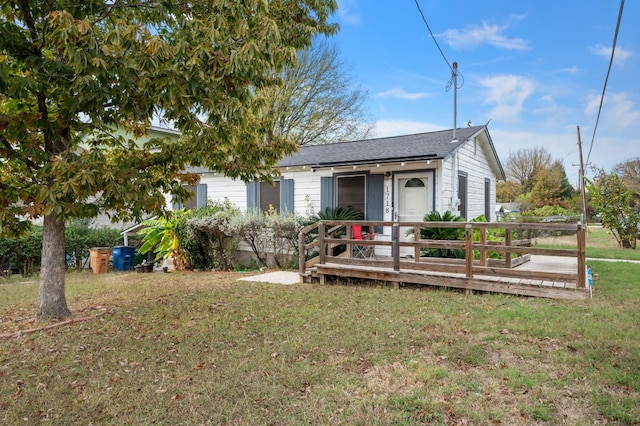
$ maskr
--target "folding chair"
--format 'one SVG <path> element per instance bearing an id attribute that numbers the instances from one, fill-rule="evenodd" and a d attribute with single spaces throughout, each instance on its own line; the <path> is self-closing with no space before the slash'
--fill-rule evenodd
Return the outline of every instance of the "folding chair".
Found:
<path id="1" fill-rule="evenodd" d="M 372 258 L 377 259 L 373 245 L 365 244 L 352 244 L 352 258 L 358 258 L 365 259 Z M 356 240 L 373 240 L 374 234 L 367 233 L 362 231 L 362 225 L 352 225 L 352 238 Z"/>

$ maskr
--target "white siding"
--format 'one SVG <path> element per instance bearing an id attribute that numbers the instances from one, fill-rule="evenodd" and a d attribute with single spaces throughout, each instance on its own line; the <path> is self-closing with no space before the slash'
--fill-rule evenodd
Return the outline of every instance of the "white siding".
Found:
<path id="1" fill-rule="evenodd" d="M 234 205 L 243 211 L 246 211 L 247 205 L 246 184 L 240 180 L 235 180 L 212 173 L 206 173 L 201 176 L 200 183 L 207 184 L 207 198 L 212 201 L 223 202 L 227 199 Z"/>
<path id="2" fill-rule="evenodd" d="M 470 140 L 443 162 L 441 188 L 442 199 L 439 207 L 441 212 L 451 210 L 454 214 L 459 214 L 457 203 L 458 195 L 458 173 L 462 172 L 467 174 L 467 219 L 472 219 L 484 214 L 485 210 L 485 179 L 490 179 L 491 184 L 490 203 L 490 210 L 492 217 L 487 219 L 494 220 L 496 177 L 488 161 L 487 155 L 488 145 L 479 141 Z"/>

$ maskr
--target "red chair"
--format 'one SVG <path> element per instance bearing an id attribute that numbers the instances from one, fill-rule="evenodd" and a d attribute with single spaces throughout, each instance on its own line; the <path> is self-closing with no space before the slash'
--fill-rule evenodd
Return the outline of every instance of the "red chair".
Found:
<path id="1" fill-rule="evenodd" d="M 371 258 L 377 259 L 374 249 L 374 245 L 364 244 L 352 244 L 352 257 L 364 259 Z M 367 233 L 362 231 L 362 225 L 352 225 L 352 238 L 355 240 L 373 240 L 375 234 Z"/>

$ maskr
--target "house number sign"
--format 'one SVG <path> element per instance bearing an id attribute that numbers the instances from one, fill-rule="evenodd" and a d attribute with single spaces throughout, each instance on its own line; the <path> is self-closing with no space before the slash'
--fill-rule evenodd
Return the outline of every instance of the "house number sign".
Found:
<path id="1" fill-rule="evenodd" d="M 384 195 L 383 199 L 384 207 L 384 215 L 383 221 L 391 221 L 392 219 L 393 208 L 392 201 L 392 180 L 391 176 L 385 176 L 384 183 Z"/>

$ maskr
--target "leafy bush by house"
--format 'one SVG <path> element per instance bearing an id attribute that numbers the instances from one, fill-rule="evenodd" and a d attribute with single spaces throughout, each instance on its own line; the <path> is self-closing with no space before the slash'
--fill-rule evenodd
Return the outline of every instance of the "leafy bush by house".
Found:
<path id="1" fill-rule="evenodd" d="M 235 216 L 232 225 L 236 233 L 249 245 L 260 264 L 266 266 L 270 266 L 272 262 L 279 268 L 285 268 L 292 265 L 290 260 L 297 261 L 298 246 L 297 242 L 298 234 L 302 226 L 302 221 L 293 214 L 279 213 L 272 209 L 267 212 L 252 211 L 242 215 Z"/>
<path id="2" fill-rule="evenodd" d="M 235 254 L 238 244 L 239 236 L 235 234 L 231 224 L 234 217 L 240 215 L 240 211 L 227 200 L 223 203 L 215 202 L 211 203 L 204 209 L 194 210 L 190 217 L 186 220 L 183 226 L 179 226 L 177 231 L 180 244 L 188 256 L 193 269 L 214 269 L 227 270 L 232 269 L 235 262 Z"/>

